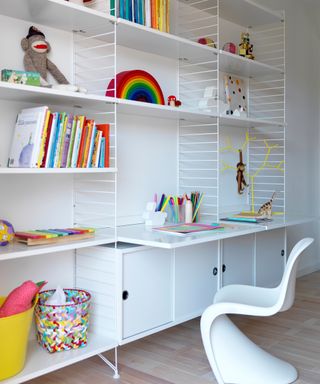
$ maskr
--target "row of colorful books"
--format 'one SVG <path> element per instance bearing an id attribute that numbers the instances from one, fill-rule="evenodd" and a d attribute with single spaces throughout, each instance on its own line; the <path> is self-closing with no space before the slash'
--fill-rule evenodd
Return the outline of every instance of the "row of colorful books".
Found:
<path id="1" fill-rule="evenodd" d="M 170 33 L 170 0 L 118 0 L 118 17 L 152 28 L 160 30 L 160 31 Z M 115 5 L 115 1 L 111 0 L 110 9 L 111 7 L 111 14 L 115 15 L 114 7 Z"/>
<path id="2" fill-rule="evenodd" d="M 82 115 L 75 115 L 64 112 L 51 112 L 47 106 L 23 109 L 18 115 L 16 122 L 11 148 L 8 161 L 8 167 L 39 168 L 72 168 L 109 167 L 109 147 L 110 143 L 109 124 L 96 124 L 94 120 L 90 119 Z"/>

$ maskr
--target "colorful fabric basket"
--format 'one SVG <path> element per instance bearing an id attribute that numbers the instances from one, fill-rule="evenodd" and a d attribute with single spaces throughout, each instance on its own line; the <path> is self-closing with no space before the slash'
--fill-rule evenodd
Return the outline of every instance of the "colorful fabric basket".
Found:
<path id="1" fill-rule="evenodd" d="M 90 293 L 83 290 L 73 289 L 64 289 L 67 299 L 67 304 L 63 305 L 46 305 L 46 301 L 56 290 L 48 290 L 40 293 L 38 302 L 35 308 L 35 315 L 37 330 L 37 338 L 39 343 L 50 353 L 84 347 L 87 345 L 87 331 L 89 323 L 89 310 L 91 297 Z"/>

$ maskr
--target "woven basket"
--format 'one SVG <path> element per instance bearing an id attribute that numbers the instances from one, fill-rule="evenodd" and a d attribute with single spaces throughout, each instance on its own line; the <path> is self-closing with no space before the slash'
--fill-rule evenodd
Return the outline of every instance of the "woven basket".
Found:
<path id="1" fill-rule="evenodd" d="M 91 297 L 90 293 L 83 290 L 71 289 L 64 289 L 67 299 L 68 304 L 62 305 L 46 305 L 45 303 L 48 298 L 54 294 L 55 290 L 48 290 L 40 293 L 38 302 L 35 308 L 35 315 L 37 330 L 37 338 L 39 343 L 50 353 L 84 347 L 87 345 L 87 331 L 89 323 L 89 310 Z"/>

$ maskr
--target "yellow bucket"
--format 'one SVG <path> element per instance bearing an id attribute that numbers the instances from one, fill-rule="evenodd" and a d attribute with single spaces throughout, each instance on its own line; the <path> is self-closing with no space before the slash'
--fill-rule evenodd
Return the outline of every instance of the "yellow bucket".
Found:
<path id="1" fill-rule="evenodd" d="M 33 307 L 26 311 L 9 317 L 0 318 L 0 381 L 13 376 L 19 372 L 24 368 L 29 333 L 32 320 L 34 307 L 37 301 L 36 299 Z M 5 298 L 0 296 L 0 305 L 4 302 Z"/>

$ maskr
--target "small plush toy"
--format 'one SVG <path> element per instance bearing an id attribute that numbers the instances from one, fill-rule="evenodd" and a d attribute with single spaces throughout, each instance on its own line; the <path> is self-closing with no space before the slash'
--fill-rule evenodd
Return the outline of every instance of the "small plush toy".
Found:
<path id="1" fill-rule="evenodd" d="M 34 283 L 32 280 L 26 281 L 18 287 L 11 291 L 4 302 L 0 308 L 0 318 L 11 316 L 25 311 L 31 308 L 32 304 L 32 301 L 43 286 L 48 282 L 42 281 L 38 283 Z"/>
<path id="2" fill-rule="evenodd" d="M 176 97 L 177 96 L 171 95 L 168 98 L 168 105 L 174 107 L 178 107 L 182 105 L 181 101 L 177 100 Z"/>
<path id="3" fill-rule="evenodd" d="M 236 181 L 237 179 L 238 192 L 239 194 L 243 194 L 244 188 L 249 186 L 248 185 L 244 177 L 245 167 L 246 166 L 243 162 L 242 150 L 239 150 L 239 161 L 237 164 L 237 172 Z"/>
<path id="4" fill-rule="evenodd" d="M 47 80 L 48 71 L 55 79 L 59 85 L 54 87 L 70 91 L 78 91 L 85 92 L 85 89 L 79 89 L 79 87 L 71 85 L 56 65 L 49 60 L 47 56 L 51 49 L 49 42 L 47 42 L 43 33 L 35 27 L 31 25 L 27 36 L 21 40 L 21 48 L 25 51 L 24 60 L 24 66 L 26 71 L 39 72 L 40 74 L 40 85 L 47 87 L 51 87 Z"/>

